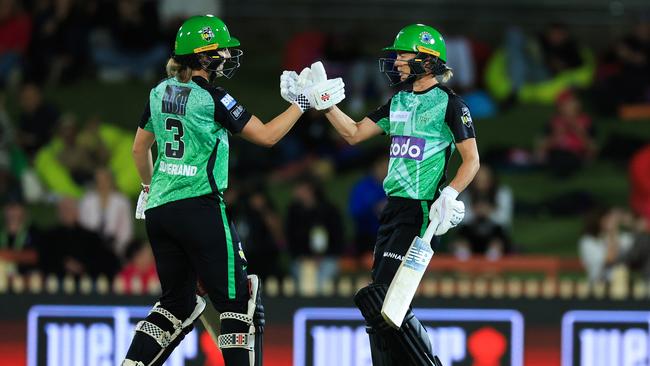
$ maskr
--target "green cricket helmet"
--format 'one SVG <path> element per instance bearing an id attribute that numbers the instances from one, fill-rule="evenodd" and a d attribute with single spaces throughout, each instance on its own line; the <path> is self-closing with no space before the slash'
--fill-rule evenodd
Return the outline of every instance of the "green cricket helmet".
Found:
<path id="1" fill-rule="evenodd" d="M 434 75 L 439 75 L 444 73 L 447 69 L 445 64 L 447 59 L 446 48 L 444 40 L 441 34 L 435 28 L 422 24 L 411 24 L 401 29 L 397 35 L 392 45 L 382 49 L 385 51 L 400 52 L 411 52 L 416 54 L 415 58 L 408 61 L 411 71 L 410 75 L 406 80 L 402 81 L 400 79 L 401 74 L 394 65 L 396 59 L 392 58 L 380 58 L 380 71 L 386 74 L 393 86 L 405 81 L 413 81 L 418 75 L 422 75 L 430 72 Z"/>
<path id="2" fill-rule="evenodd" d="M 441 34 L 435 28 L 421 24 L 413 24 L 407 26 L 400 30 L 395 39 L 392 46 L 383 48 L 384 51 L 407 52 L 422 53 L 432 55 L 438 58 L 442 61 L 446 63 L 446 48 L 444 40 Z"/>
<path id="3" fill-rule="evenodd" d="M 193 59 L 197 59 L 201 67 L 217 76 L 225 76 L 229 78 L 233 75 L 235 70 L 240 66 L 239 58 L 244 53 L 239 49 L 232 48 L 240 46 L 240 41 L 236 38 L 231 36 L 226 24 L 219 18 L 212 15 L 203 15 L 189 18 L 183 23 L 177 32 L 174 49 L 174 57 L 181 60 Z"/>

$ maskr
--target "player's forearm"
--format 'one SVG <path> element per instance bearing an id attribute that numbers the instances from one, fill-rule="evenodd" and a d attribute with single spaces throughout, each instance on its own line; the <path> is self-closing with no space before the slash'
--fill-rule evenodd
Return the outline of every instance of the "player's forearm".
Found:
<path id="1" fill-rule="evenodd" d="M 464 158 L 455 176 L 449 185 L 458 192 L 462 192 L 473 180 L 479 168 L 480 164 L 478 155 L 472 156 Z"/>
<path id="2" fill-rule="evenodd" d="M 357 143 L 356 135 L 358 131 L 357 123 L 347 115 L 343 112 L 336 106 L 331 107 L 324 113 L 329 122 L 333 125 L 336 130 L 348 143 L 353 144 Z"/>
<path id="3" fill-rule="evenodd" d="M 145 150 L 143 149 L 133 148 L 133 156 L 136 168 L 143 184 L 150 185 L 153 173 L 153 165 L 151 152 L 150 148 Z"/>
<path id="4" fill-rule="evenodd" d="M 295 124 L 302 114 L 302 112 L 299 107 L 294 104 L 292 104 L 287 110 L 280 114 L 269 122 L 265 124 L 265 145 L 269 147 L 273 146 L 287 134 Z"/>

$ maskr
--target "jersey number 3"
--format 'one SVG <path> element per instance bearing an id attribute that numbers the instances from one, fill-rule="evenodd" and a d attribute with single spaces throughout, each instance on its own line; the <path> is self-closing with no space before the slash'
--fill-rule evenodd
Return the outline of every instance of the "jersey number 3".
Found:
<path id="1" fill-rule="evenodd" d="M 165 127 L 167 131 L 175 130 L 173 137 L 173 142 L 167 142 L 165 145 L 165 153 L 166 157 L 170 158 L 179 159 L 183 157 L 185 148 L 182 138 L 184 134 L 183 126 L 181 121 L 177 119 L 172 118 L 168 118 L 165 123 Z M 173 147 L 176 143 L 176 148 Z"/>

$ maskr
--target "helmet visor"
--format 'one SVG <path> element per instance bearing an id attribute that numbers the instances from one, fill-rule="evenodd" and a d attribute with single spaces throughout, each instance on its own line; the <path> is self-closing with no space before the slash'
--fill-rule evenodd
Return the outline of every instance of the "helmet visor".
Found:
<path id="1" fill-rule="evenodd" d="M 204 53 L 199 57 L 199 61 L 204 69 L 210 73 L 214 73 L 214 77 L 225 77 L 229 79 L 234 75 L 236 70 L 240 67 L 240 59 L 243 54 L 242 49 L 228 48 L 220 49 L 213 51 Z"/>

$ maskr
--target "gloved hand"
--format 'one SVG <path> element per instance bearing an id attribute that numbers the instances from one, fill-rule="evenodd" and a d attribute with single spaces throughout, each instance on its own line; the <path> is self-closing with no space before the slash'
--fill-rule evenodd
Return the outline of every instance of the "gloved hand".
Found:
<path id="1" fill-rule="evenodd" d="M 135 218 L 138 219 L 145 219 L 145 211 L 147 204 L 150 187 L 149 185 L 142 184 L 142 189 L 137 202 L 135 214 Z"/>
<path id="2" fill-rule="evenodd" d="M 283 99 L 290 103 L 293 103 L 299 94 L 298 83 L 298 74 L 294 71 L 288 71 L 284 70 L 280 78 L 280 92 Z"/>
<path id="3" fill-rule="evenodd" d="M 464 217 L 465 211 L 465 207 L 463 202 L 456 199 L 459 193 L 450 186 L 444 188 L 436 201 L 432 204 L 429 215 L 429 220 L 437 220 L 439 224 L 434 234 L 437 236 L 445 234 L 450 229 L 457 226 L 461 222 Z"/>
<path id="4" fill-rule="evenodd" d="M 299 75 L 293 71 L 284 71 L 280 79 L 280 86 L 281 96 L 286 100 L 299 106 L 303 112 L 311 108 L 322 110 L 329 108 L 345 99 L 344 83 L 341 78 L 327 80 L 326 72 L 321 62 L 316 62 L 309 68 L 303 69 Z"/>

